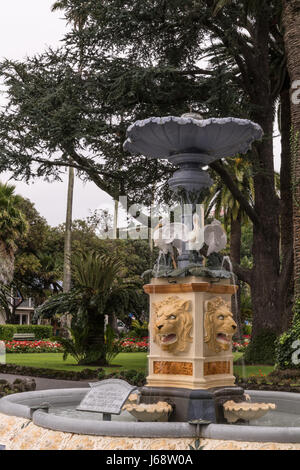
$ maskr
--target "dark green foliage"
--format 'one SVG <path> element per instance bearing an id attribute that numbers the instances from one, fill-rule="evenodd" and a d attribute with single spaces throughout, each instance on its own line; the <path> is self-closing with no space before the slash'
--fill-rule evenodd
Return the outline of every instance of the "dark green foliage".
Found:
<path id="1" fill-rule="evenodd" d="M 35 311 L 35 319 L 40 317 L 47 318 L 52 318 L 56 315 L 62 315 L 67 313 L 72 316 L 71 327 L 71 338 L 63 340 L 65 350 L 64 359 L 70 353 L 80 364 L 95 365 L 107 365 L 106 349 L 104 329 L 104 321 L 105 315 L 110 313 L 113 305 L 117 309 L 127 309 L 134 299 L 138 299 L 135 283 L 122 278 L 122 261 L 115 255 L 104 255 L 98 251 L 92 251 L 86 252 L 81 251 L 72 257 L 72 271 L 74 286 L 69 293 L 62 293 L 51 297 Z M 111 344 L 110 355 L 115 353 Z"/>
<path id="2" fill-rule="evenodd" d="M 12 341 L 14 333 L 33 333 L 36 340 L 47 339 L 51 337 L 53 330 L 51 326 L 41 325 L 0 325 L 0 340 Z"/>
<path id="3" fill-rule="evenodd" d="M 121 340 L 117 338 L 112 327 L 108 324 L 106 327 L 105 334 L 105 338 L 106 360 L 109 365 L 113 359 L 121 352 L 122 352 Z"/>
<path id="4" fill-rule="evenodd" d="M 149 336 L 148 323 L 147 321 L 141 322 L 137 320 L 133 320 L 132 322 L 130 331 L 128 335 L 129 337 L 133 337 L 141 339 L 141 338 Z"/>
<path id="5" fill-rule="evenodd" d="M 108 378 L 121 379 L 126 381 L 132 385 L 134 385 L 138 387 L 143 387 L 146 383 L 146 375 L 144 372 L 132 370 L 126 370 L 124 371 L 112 373 L 107 375 L 104 371 L 100 371 L 98 375 L 99 380 L 108 379 Z"/>
<path id="6" fill-rule="evenodd" d="M 258 364 L 273 365 L 275 362 L 275 343 L 277 339 L 276 335 L 273 331 L 266 329 L 259 331 L 256 337 L 252 340 L 250 344 L 246 349 L 245 353 L 244 358 L 246 364 Z"/>
<path id="7" fill-rule="evenodd" d="M 97 378 L 99 373 L 101 369 L 92 370 L 87 368 L 79 372 L 73 371 L 58 370 L 25 366 L 21 366 L 12 364 L 0 364 L 0 373 L 7 374 L 36 377 L 41 377 L 53 379 L 70 380 L 77 381 L 84 380 L 93 379 Z"/>
<path id="8" fill-rule="evenodd" d="M 300 364 L 297 364 L 299 355 L 296 354 L 297 357 L 293 358 L 293 353 L 300 349 L 300 297 L 295 301 L 294 308 L 294 314 L 293 323 L 290 329 L 284 333 L 279 338 L 276 343 L 276 366 L 280 369 L 300 369 Z M 299 344 L 294 342 L 299 341 Z"/>
<path id="9" fill-rule="evenodd" d="M 13 337 L 14 333 L 16 333 L 16 325 L 0 325 L 0 340 L 9 341 L 11 341 Z"/>
<path id="10" fill-rule="evenodd" d="M 248 377 L 249 378 L 236 376 L 236 384 L 246 390 L 260 390 L 275 391 L 296 393 L 300 393 L 300 370 L 296 369 L 290 370 L 288 369 L 284 370 L 276 369 L 266 376 L 262 374 L 260 375 L 252 376 Z"/>

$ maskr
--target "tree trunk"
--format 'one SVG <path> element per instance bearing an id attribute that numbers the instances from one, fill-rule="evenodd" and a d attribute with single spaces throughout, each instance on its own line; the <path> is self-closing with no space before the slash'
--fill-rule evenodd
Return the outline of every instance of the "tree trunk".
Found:
<path id="1" fill-rule="evenodd" d="M 230 245 L 230 258 L 233 264 L 234 263 L 240 264 L 241 258 L 241 212 L 239 211 L 237 218 L 235 220 L 231 217 Z M 232 311 L 236 322 L 238 327 L 235 335 L 240 341 L 243 336 L 240 310 L 241 306 L 241 298 L 240 281 L 238 281 L 237 284 L 239 288 L 236 295 L 232 299 Z"/>
<path id="2" fill-rule="evenodd" d="M 80 364 L 99 366 L 107 366 L 106 356 L 105 335 L 104 313 L 103 313 L 102 306 L 98 305 L 96 309 L 89 309 L 88 318 L 88 326 L 87 324 L 88 331 L 86 339 L 86 350 L 85 359 Z"/>
<path id="3" fill-rule="evenodd" d="M 69 167 L 68 191 L 67 200 L 66 223 L 65 230 L 64 253 L 64 259 L 63 282 L 63 292 L 68 293 L 71 289 L 71 265 L 72 243 L 72 216 L 73 202 L 74 180 L 75 179 L 73 167 Z M 69 330 L 71 327 L 71 316 L 66 312 L 61 318 L 62 335 L 66 337 L 71 337 Z"/>
<path id="4" fill-rule="evenodd" d="M 14 254 L 12 250 L 8 250 L 4 242 L 0 241 L 0 282 L 4 284 L 8 284 L 13 280 L 14 270 Z"/>
<path id="5" fill-rule="evenodd" d="M 281 158 L 280 181 L 281 208 L 280 215 L 281 250 L 282 268 L 282 273 L 280 294 L 283 298 L 285 307 L 282 313 L 282 322 L 283 330 L 287 330 L 291 324 L 292 318 L 292 311 L 294 290 L 293 269 L 293 207 L 292 178 L 292 168 L 290 140 L 291 132 L 291 117 L 290 94 L 290 82 L 288 74 L 280 98 L 280 126 L 282 149 Z"/>
<path id="6" fill-rule="evenodd" d="M 70 167 L 69 170 L 68 191 L 67 202 L 66 223 L 65 232 L 64 259 L 64 265 L 63 288 L 63 292 L 69 292 L 71 288 L 71 245 L 72 223 L 73 196 L 74 184 L 74 168 Z"/>
<path id="7" fill-rule="evenodd" d="M 113 229 L 113 238 L 116 240 L 118 237 L 118 225 L 119 207 L 119 202 L 117 198 L 114 201 L 114 212 Z"/>
<path id="8" fill-rule="evenodd" d="M 108 324 L 110 325 L 114 332 L 117 337 L 119 335 L 118 326 L 117 315 L 116 317 L 115 313 L 111 313 L 113 314 L 108 315 Z"/>
<path id="9" fill-rule="evenodd" d="M 283 0 L 283 21 L 285 29 L 284 39 L 287 56 L 287 60 L 290 79 L 292 84 L 291 93 L 292 138 L 293 144 L 292 159 L 293 157 L 293 213 L 294 235 L 294 280 L 295 296 L 300 297 L 300 105 L 299 101 L 300 97 L 300 92 L 296 93 L 296 88 L 300 89 L 300 7 L 299 0 Z"/>
<path id="10" fill-rule="evenodd" d="M 265 104 L 264 111 L 260 110 L 254 118 L 262 127 L 265 134 L 262 142 L 256 146 L 256 158 L 254 166 L 255 210 L 261 220 L 253 226 L 253 267 L 251 277 L 251 286 L 253 313 L 253 325 L 252 334 L 254 338 L 263 330 L 268 329 L 279 335 L 282 330 L 281 318 L 283 309 L 282 300 L 278 294 L 280 277 L 280 259 L 279 202 L 275 190 L 273 155 L 273 108 L 266 95 L 263 100 Z"/>

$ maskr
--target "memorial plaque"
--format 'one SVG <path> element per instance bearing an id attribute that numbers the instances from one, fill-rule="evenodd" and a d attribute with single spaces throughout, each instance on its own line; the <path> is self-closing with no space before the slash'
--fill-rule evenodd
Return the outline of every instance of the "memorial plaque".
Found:
<path id="1" fill-rule="evenodd" d="M 86 395 L 76 409 L 79 411 L 86 411 L 102 413 L 106 415 L 114 414 L 119 415 L 121 412 L 124 404 L 129 396 L 138 387 L 132 386 L 123 380 L 115 379 L 109 379 L 94 383 L 90 383 L 91 389 Z"/>

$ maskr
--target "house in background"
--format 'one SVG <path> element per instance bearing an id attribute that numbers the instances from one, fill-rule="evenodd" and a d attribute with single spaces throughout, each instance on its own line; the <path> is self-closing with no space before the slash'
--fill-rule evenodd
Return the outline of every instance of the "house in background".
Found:
<path id="1" fill-rule="evenodd" d="M 17 322 L 21 325 L 30 325 L 34 314 L 34 304 L 33 299 L 29 298 L 30 299 L 26 299 L 17 306 L 15 313 L 19 318 L 19 322 Z"/>
<path id="2" fill-rule="evenodd" d="M 32 321 L 32 318 L 34 314 L 34 303 L 33 299 L 30 298 L 20 302 L 20 298 L 15 298 L 14 300 L 13 298 L 14 305 L 17 305 L 15 312 L 17 316 L 19 325 L 30 325 Z M 0 324 L 5 324 L 5 315 L 0 309 Z"/>

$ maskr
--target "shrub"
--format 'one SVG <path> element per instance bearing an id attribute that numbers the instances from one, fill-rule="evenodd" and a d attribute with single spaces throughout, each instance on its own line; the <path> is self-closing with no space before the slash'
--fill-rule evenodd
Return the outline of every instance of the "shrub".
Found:
<path id="1" fill-rule="evenodd" d="M 243 334 L 249 336 L 251 336 L 252 332 L 252 326 L 249 322 L 248 324 L 243 324 Z"/>
<path id="2" fill-rule="evenodd" d="M 98 375 L 99 380 L 107 379 L 110 378 L 117 379 L 121 379 L 126 381 L 132 385 L 135 386 L 140 387 L 146 384 L 146 376 L 145 372 L 132 370 L 125 370 L 120 372 L 116 372 L 106 375 L 104 371 L 102 370 L 101 369 Z"/>
<path id="3" fill-rule="evenodd" d="M 52 369 L 23 366 L 12 364 L 0 364 L 0 373 L 5 374 L 19 375 L 35 377 L 40 377 L 57 379 L 78 381 L 97 378 L 101 370 L 100 368 L 96 370 L 89 369 L 85 369 L 79 372 L 75 371 L 58 370 Z"/>
<path id="4" fill-rule="evenodd" d="M 142 323 L 137 320 L 133 320 L 131 325 L 131 329 L 128 335 L 128 336 L 132 337 L 141 338 L 148 336 L 149 332 L 148 331 L 148 323 L 149 322 L 145 321 Z"/>
<path id="5" fill-rule="evenodd" d="M 293 355 L 298 348 L 299 350 L 299 345 L 293 346 L 293 342 L 300 340 L 300 297 L 295 301 L 294 310 L 294 315 L 292 327 L 287 331 L 282 334 L 276 343 L 276 352 L 275 350 L 276 366 L 280 369 L 295 369 L 300 368 L 300 364 L 297 363 L 299 359 L 297 357 L 293 357 Z"/>
<path id="6" fill-rule="evenodd" d="M 244 360 L 246 364 L 264 364 L 273 365 L 275 362 L 275 345 L 277 338 L 276 334 L 272 331 L 268 329 L 263 329 L 256 337 L 252 339 L 248 347 L 246 348 L 244 356 Z"/>
<path id="7" fill-rule="evenodd" d="M 0 340 L 5 341 L 12 341 L 15 333 L 31 333 L 35 335 L 35 340 L 47 339 L 52 336 L 53 330 L 51 326 L 45 325 L 10 325 L 6 324 L 4 325 L 0 325 Z"/>
<path id="8" fill-rule="evenodd" d="M 16 325 L 0 325 L 0 340 L 5 341 L 11 341 L 13 338 L 14 333 L 16 332 L 15 329 Z"/>
<path id="9" fill-rule="evenodd" d="M 121 347 L 122 340 L 117 339 L 115 334 L 114 331 L 110 325 L 107 325 L 105 336 L 106 359 L 108 364 L 110 364 L 113 359 L 122 351 L 122 345 Z"/>

